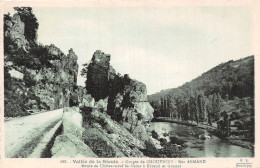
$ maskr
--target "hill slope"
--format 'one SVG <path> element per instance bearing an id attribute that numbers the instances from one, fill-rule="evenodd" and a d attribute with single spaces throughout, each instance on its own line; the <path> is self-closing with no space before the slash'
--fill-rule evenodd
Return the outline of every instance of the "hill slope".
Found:
<path id="1" fill-rule="evenodd" d="M 152 95 L 148 96 L 149 101 L 155 109 L 154 116 L 170 116 L 187 120 L 195 120 L 198 122 L 203 121 L 208 119 L 212 120 L 218 120 L 220 116 L 220 112 L 225 111 L 220 109 L 223 107 L 223 100 L 227 101 L 230 100 L 241 99 L 247 97 L 254 98 L 254 56 L 250 56 L 236 61 L 232 60 L 221 64 L 211 69 L 192 81 L 186 83 L 178 88 L 168 89 Z"/>
<path id="2" fill-rule="evenodd" d="M 221 64 L 204 73 L 197 78 L 177 88 L 170 89 L 148 96 L 149 101 L 155 110 L 154 115 L 156 117 L 168 117 L 186 121 L 195 121 L 198 123 L 206 123 L 210 125 L 214 122 L 218 124 L 219 131 L 226 135 L 230 135 L 230 123 L 234 130 L 241 130 L 233 132 L 244 132 L 243 137 L 253 138 L 254 128 L 254 56 L 250 56 L 236 61 L 232 60 Z M 246 126 L 247 130 L 243 130 Z M 243 124 L 245 127 L 242 128 Z M 248 133 L 245 132 L 252 132 Z"/>
<path id="3" fill-rule="evenodd" d="M 173 94 L 178 88 L 186 92 L 190 90 L 199 90 L 203 91 L 206 96 L 211 94 L 218 93 L 223 97 L 225 97 L 227 93 L 232 100 L 234 96 L 239 97 L 254 97 L 254 56 L 250 56 L 236 61 L 231 60 L 226 63 L 223 63 L 202 74 L 202 75 L 197 78 L 192 80 L 177 88 L 167 89 L 151 95 L 149 95 L 149 101 L 158 101 L 162 96 L 166 96 L 169 94 Z"/>

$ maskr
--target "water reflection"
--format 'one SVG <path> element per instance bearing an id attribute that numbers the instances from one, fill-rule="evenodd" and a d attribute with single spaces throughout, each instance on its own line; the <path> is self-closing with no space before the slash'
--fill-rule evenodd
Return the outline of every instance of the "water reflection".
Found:
<path id="1" fill-rule="evenodd" d="M 185 143 L 187 146 L 186 150 L 190 157 L 253 157 L 253 153 L 251 150 L 230 144 L 226 141 L 219 138 L 211 134 L 205 130 L 194 127 L 187 126 L 174 123 L 160 122 L 153 122 L 155 123 L 151 123 L 151 129 L 154 130 L 159 133 L 168 132 L 170 133 L 170 136 L 175 136 L 181 138 L 186 141 Z M 203 140 L 199 139 L 197 135 L 199 135 L 202 134 L 209 135 L 211 138 L 207 140 Z"/>

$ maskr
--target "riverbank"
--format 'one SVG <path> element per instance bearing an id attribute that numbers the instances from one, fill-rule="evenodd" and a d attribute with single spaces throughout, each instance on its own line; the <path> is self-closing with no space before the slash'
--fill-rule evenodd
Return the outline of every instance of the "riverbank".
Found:
<path id="1" fill-rule="evenodd" d="M 216 123 L 212 123 L 212 126 L 208 125 L 204 123 L 200 123 L 198 124 L 194 122 L 190 121 L 183 121 L 171 118 L 165 117 L 155 117 L 157 118 L 153 118 L 152 122 L 168 122 L 184 125 L 195 127 L 197 127 L 203 129 L 215 130 L 217 129 L 217 125 Z"/>
<path id="2" fill-rule="evenodd" d="M 212 134 L 222 139 L 223 139 L 217 132 L 217 125 L 216 123 L 212 123 L 212 126 L 208 125 L 204 123 L 200 123 L 198 124 L 191 121 L 181 121 L 176 119 L 165 117 L 157 117 L 153 119 L 152 122 L 167 122 L 174 123 L 178 124 L 183 125 L 194 127 L 206 130 Z M 252 142 L 239 139 L 227 138 L 225 138 L 230 144 L 242 147 L 248 149 L 255 151 L 254 150 L 254 143 Z"/>

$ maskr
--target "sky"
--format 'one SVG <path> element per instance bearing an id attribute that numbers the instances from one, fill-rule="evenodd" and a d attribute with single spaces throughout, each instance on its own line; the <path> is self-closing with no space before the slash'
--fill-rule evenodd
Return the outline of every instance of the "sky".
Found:
<path id="1" fill-rule="evenodd" d="M 111 64 L 119 74 L 129 74 L 131 78 L 136 79 L 146 84 L 147 88 L 148 94 L 152 94 L 161 90 L 177 87 L 199 76 L 205 72 L 221 63 L 242 58 L 254 54 L 252 51 L 252 37 L 253 27 L 251 14 L 249 8 L 236 6 L 230 7 L 201 7 L 173 6 L 171 7 L 107 7 L 61 8 L 42 7 L 40 8 L 33 7 L 33 11 L 39 22 L 38 41 L 45 45 L 53 44 L 58 47 L 66 54 L 71 47 L 78 57 L 79 71 L 84 63 L 89 62 L 93 54 L 97 50 L 101 50 L 107 54 L 111 54 Z M 78 84 L 84 86 L 85 78 L 78 76 Z"/>

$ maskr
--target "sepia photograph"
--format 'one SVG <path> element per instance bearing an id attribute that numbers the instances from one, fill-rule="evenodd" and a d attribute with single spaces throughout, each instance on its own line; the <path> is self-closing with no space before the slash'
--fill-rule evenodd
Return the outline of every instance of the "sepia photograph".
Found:
<path id="1" fill-rule="evenodd" d="M 190 6 L 186 5 L 174 6 L 119 6 L 43 6 L 27 5 L 6 6 L 2 7 L 3 27 L 3 98 L 3 133 L 2 137 L 4 156 L 1 158 L 69 158 L 174 158 L 185 159 L 184 163 L 206 163 L 208 158 L 237 158 L 241 165 L 236 163 L 233 167 L 252 167 L 251 163 L 244 163 L 241 158 L 256 158 L 255 78 L 255 60 L 256 56 L 254 42 L 255 21 L 250 7 L 245 5 L 211 6 Z M 183 166 L 180 161 L 167 168 L 175 168 Z M 160 168 L 146 165 L 146 168 Z"/>

